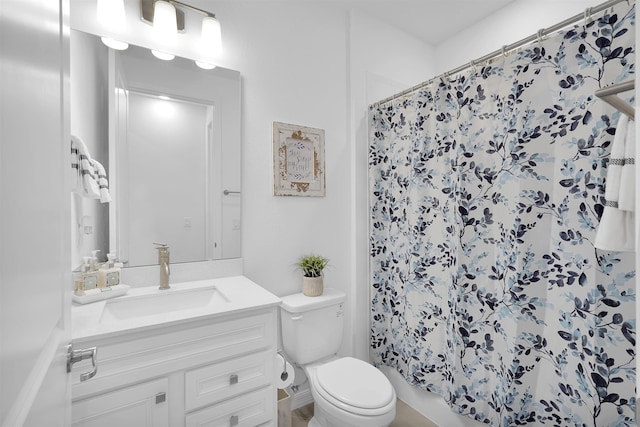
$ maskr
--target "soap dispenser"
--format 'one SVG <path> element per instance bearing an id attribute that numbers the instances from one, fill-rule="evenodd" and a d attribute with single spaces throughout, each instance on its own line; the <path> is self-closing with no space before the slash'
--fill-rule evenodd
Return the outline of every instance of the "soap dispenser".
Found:
<path id="1" fill-rule="evenodd" d="M 92 271 L 96 271 L 100 268 L 97 255 L 100 251 L 101 250 L 92 250 L 92 256 L 90 262 L 90 270 Z"/>
<path id="2" fill-rule="evenodd" d="M 98 284 L 98 275 L 96 271 L 92 270 L 91 266 L 92 262 L 91 257 L 84 257 L 84 262 L 82 270 L 82 287 L 83 291 L 85 291 L 96 288 Z"/>
<path id="3" fill-rule="evenodd" d="M 102 288 L 114 286 L 120 284 L 120 268 L 115 265 L 115 255 L 111 253 L 107 253 L 107 261 L 98 271 L 98 287 Z"/>

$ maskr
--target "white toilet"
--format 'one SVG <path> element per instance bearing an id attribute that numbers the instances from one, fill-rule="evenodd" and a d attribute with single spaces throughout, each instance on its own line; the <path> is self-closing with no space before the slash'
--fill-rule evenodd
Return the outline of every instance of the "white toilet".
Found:
<path id="1" fill-rule="evenodd" d="M 282 339 L 285 352 L 294 362 L 302 367 L 309 380 L 310 387 L 314 401 L 314 415 L 308 427 L 386 427 L 394 420 L 396 409 L 396 394 L 388 379 L 377 369 L 364 361 L 349 357 L 340 358 L 336 354 L 342 342 L 344 318 L 343 313 L 346 296 L 343 292 L 325 287 L 323 295 L 316 297 L 308 297 L 301 293 L 282 297 L 281 311 Z"/>

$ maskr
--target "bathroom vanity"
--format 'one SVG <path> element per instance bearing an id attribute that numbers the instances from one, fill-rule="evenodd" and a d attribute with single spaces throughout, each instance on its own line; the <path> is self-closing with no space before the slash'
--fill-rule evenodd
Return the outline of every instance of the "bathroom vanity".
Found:
<path id="1" fill-rule="evenodd" d="M 90 360 L 75 364 L 73 368 L 72 419 L 74 426 L 244 426 L 277 426 L 277 390 L 274 384 L 277 343 L 277 310 L 280 302 L 278 298 L 243 276 L 174 284 L 167 290 L 160 291 L 155 287 L 131 289 L 126 296 L 97 303 L 73 307 L 73 348 L 97 347 L 97 373 L 93 378 L 80 382 L 80 374 L 93 370 Z"/>

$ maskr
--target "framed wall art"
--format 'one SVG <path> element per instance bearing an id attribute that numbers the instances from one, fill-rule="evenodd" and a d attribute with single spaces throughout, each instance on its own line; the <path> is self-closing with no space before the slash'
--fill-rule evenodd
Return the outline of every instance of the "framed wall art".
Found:
<path id="1" fill-rule="evenodd" d="M 273 122 L 273 139 L 274 195 L 281 196 L 325 196 L 325 171 L 324 148 L 324 130 L 277 122 Z"/>

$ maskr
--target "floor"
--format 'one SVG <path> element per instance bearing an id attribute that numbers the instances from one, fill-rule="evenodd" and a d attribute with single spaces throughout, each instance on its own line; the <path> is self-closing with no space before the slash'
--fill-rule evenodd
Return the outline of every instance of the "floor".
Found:
<path id="1" fill-rule="evenodd" d="M 398 399 L 396 409 L 396 419 L 391 423 L 390 427 L 438 427 L 436 424 L 427 419 L 419 413 L 402 401 Z M 313 403 L 312 403 L 292 411 L 292 422 L 291 427 L 307 427 L 309 421 L 313 415 Z"/>

